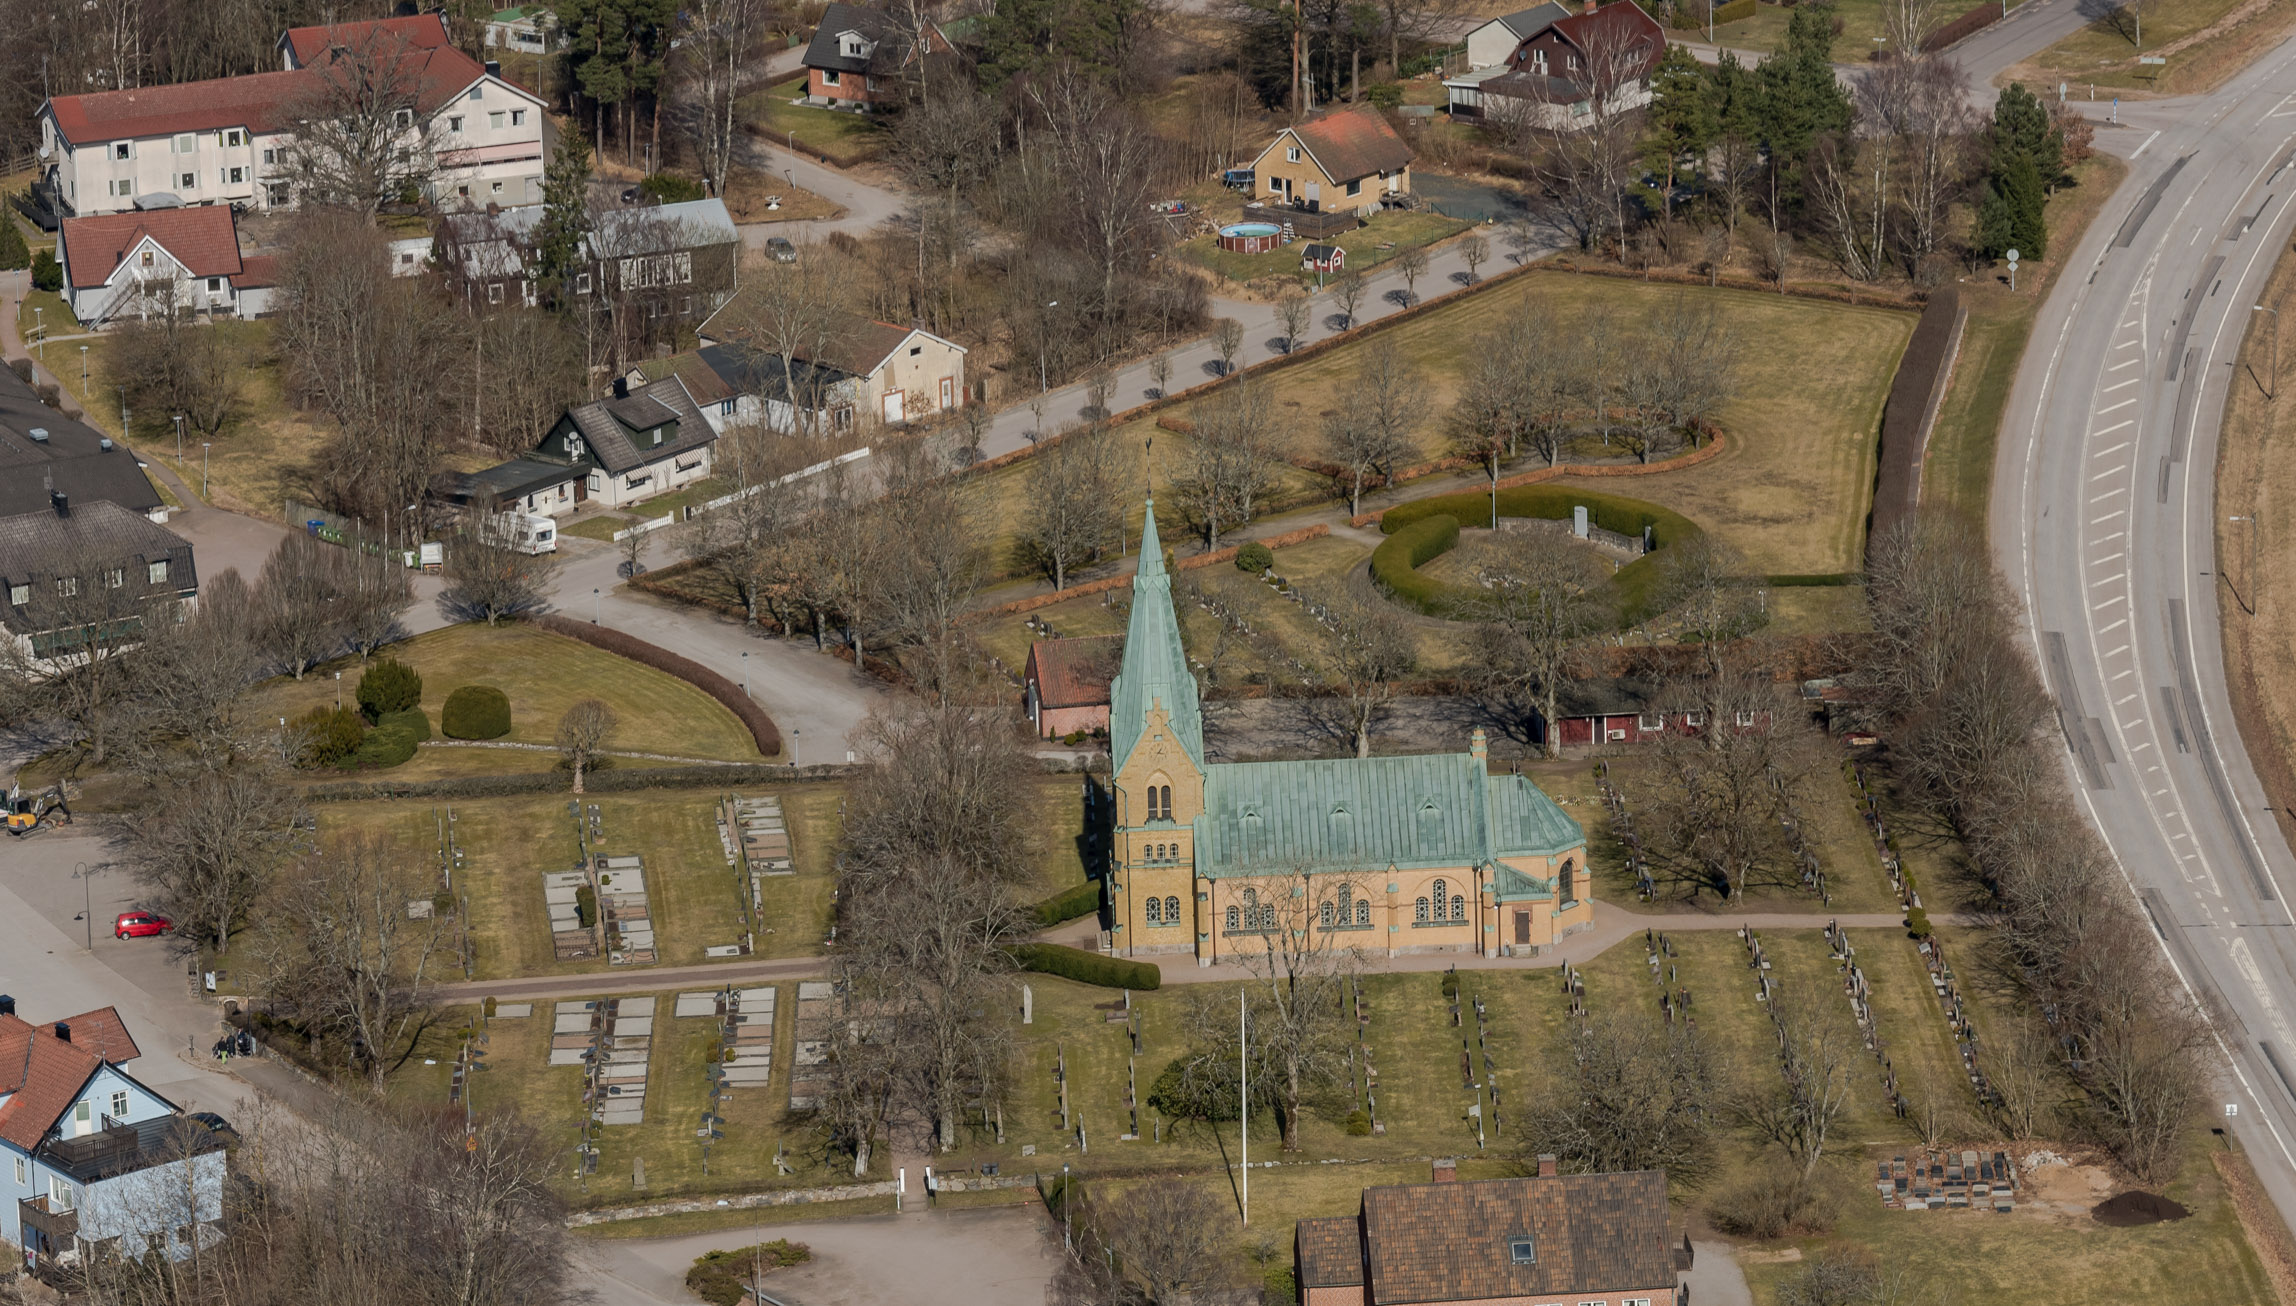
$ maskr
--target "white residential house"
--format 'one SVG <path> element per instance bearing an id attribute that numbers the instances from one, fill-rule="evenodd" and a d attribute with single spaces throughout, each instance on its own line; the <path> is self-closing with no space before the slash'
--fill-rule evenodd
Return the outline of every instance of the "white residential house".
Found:
<path id="1" fill-rule="evenodd" d="M 1536 6 L 1489 20 L 1471 31 L 1465 41 L 1468 71 L 1503 66 L 1521 44 L 1555 21 L 1570 16 L 1573 10 L 1553 0 L 1547 0 Z"/>
<path id="2" fill-rule="evenodd" d="M 960 409 L 967 403 L 966 349 L 919 327 L 907 327 L 848 315 L 819 339 L 794 351 L 794 362 L 807 370 L 798 375 L 799 389 L 808 394 L 836 393 L 846 401 L 831 410 L 832 422 L 816 429 L 826 431 L 847 425 L 858 415 L 897 425 Z M 764 342 L 744 339 L 746 312 L 736 299 L 700 326 L 700 336 L 709 343 L 744 346 L 759 354 L 775 354 L 770 360 L 778 372 L 779 356 Z M 744 385 L 747 390 L 786 400 L 788 387 L 775 375 L 770 385 Z"/>
<path id="3" fill-rule="evenodd" d="M 718 434 L 680 378 L 674 377 L 633 387 L 626 378 L 616 378 L 611 396 L 570 406 L 531 453 L 459 479 L 449 495 L 474 511 L 516 512 L 556 518 L 592 500 L 611 508 L 626 508 L 680 489 L 711 476 L 713 446 Z"/>
<path id="4" fill-rule="evenodd" d="M 485 25 L 483 39 L 485 47 L 538 55 L 564 48 L 568 40 L 555 13 L 546 7 L 528 5 L 502 9 L 490 16 Z"/>
<path id="5" fill-rule="evenodd" d="M 37 1026 L 16 1016 L 14 999 L 0 995 L 0 1239 L 18 1247 L 23 1265 L 70 1267 L 101 1243 L 132 1257 L 154 1249 L 175 1257 L 218 1236 L 226 1165 L 223 1140 L 122 1068 L 141 1054 L 115 1009 L 108 1007 Z"/>
<path id="6" fill-rule="evenodd" d="M 194 208 L 172 208 L 64 219 L 59 226 L 57 255 L 65 278 L 62 293 L 81 325 L 97 329 L 123 318 L 141 318 L 179 306 L 205 313 L 256 317 L 268 310 L 275 271 L 273 260 L 240 255 L 234 212 L 226 206 Z"/>
<path id="7" fill-rule="evenodd" d="M 432 198 L 448 206 L 539 202 L 544 170 L 544 104 L 536 95 L 502 78 L 498 65 L 479 63 L 450 45 L 442 16 L 435 14 L 290 30 L 280 38 L 283 70 L 199 82 L 51 97 L 38 111 L 42 184 L 57 213 L 83 216 L 157 207 L 229 204 L 261 209 L 293 205 L 290 118 L 321 87 L 330 63 L 347 51 L 391 67 L 416 107 L 401 111 L 408 149 L 428 150 L 436 159 Z"/>

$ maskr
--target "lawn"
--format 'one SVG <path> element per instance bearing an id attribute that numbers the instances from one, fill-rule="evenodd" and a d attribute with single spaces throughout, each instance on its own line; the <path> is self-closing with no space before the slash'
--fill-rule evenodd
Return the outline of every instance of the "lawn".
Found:
<path id="1" fill-rule="evenodd" d="M 1416 212 L 1383 212 L 1371 217 L 1364 226 L 1326 241 L 1346 251 L 1346 267 L 1365 272 L 1406 249 L 1430 245 L 1466 230 L 1469 224 L 1429 210 Z M 1241 254 L 1220 249 L 1214 234 L 1191 238 L 1175 246 L 1174 252 L 1236 283 L 1251 283 L 1267 278 L 1314 286 L 1317 274 L 1300 271 L 1300 262 L 1306 239 L 1260 254 Z M 1422 296 L 1443 288 L 1423 277 L 1419 285 Z M 1221 208 L 1219 221 L 1237 221 L 1235 214 Z"/>
<path id="2" fill-rule="evenodd" d="M 608 970 L 606 959 L 560 963 L 554 958 L 540 875 L 577 866 L 582 853 L 565 794 L 502 798 L 466 799 L 423 806 L 398 802 L 324 804 L 317 808 L 321 837 L 362 833 L 388 839 L 434 863 L 441 839 L 450 835 L 464 859 L 453 886 L 468 903 L 476 980 Z M 715 792 L 685 790 L 638 796 L 599 795 L 584 800 L 599 807 L 605 837 L 592 848 L 608 855 L 643 855 L 649 910 L 655 922 L 660 965 L 701 964 L 706 946 L 740 942 L 741 886 L 726 862 L 715 824 Z M 783 926 L 818 943 L 823 932 L 816 922 L 785 920 Z"/>
<path id="3" fill-rule="evenodd" d="M 1882 48 L 1889 0 L 1834 0 L 1833 10 L 1840 27 L 1832 48 L 1833 59 L 1841 64 L 1866 60 L 1873 51 Z M 1783 45 L 1791 8 L 1763 2 L 1752 17 L 1715 28 L 1714 43 L 1727 48 L 1767 52 Z M 1975 7 L 1979 0 L 1940 0 L 1930 20 L 1939 27 Z M 1704 42 L 1707 33 L 1702 29 L 1673 32 L 1675 38 Z"/>
<path id="4" fill-rule="evenodd" d="M 2296 17 L 2296 4 L 2288 0 L 2180 0 L 2143 6 L 2142 47 L 2132 17 L 2138 5 L 2117 6 L 2081 29 L 1996 78 L 2003 86 L 2015 80 L 2045 88 L 2068 81 L 2074 94 L 2086 95 L 2092 86 L 2104 95 L 2120 89 L 2160 95 L 2186 95 L 2210 91 L 2280 40 Z M 2164 57 L 2163 64 L 2140 64 L 2142 57 Z"/>
<path id="5" fill-rule="evenodd" d="M 884 151 L 889 134 L 881 120 L 870 115 L 795 104 L 790 102 L 805 93 L 806 81 L 801 77 L 744 97 L 737 107 L 744 126 L 769 141 L 787 145 L 792 135 L 800 146 L 809 146 L 828 155 L 835 166 L 848 167 L 874 159 Z"/>
<path id="6" fill-rule="evenodd" d="M 2052 256 L 2041 264 L 2041 276 L 2028 271 L 2013 293 L 2001 277 L 1969 282 L 1962 289 L 1969 313 L 1959 354 L 1932 433 L 1923 469 L 1923 502 L 1953 508 L 1974 523 L 1986 520 L 1999 429 L 2038 308 L 2086 231 L 2128 172 L 2126 163 L 2101 153 L 2073 170 L 2074 183 L 2057 191 L 2049 203 Z"/>
<path id="7" fill-rule="evenodd" d="M 513 710 L 509 741 L 550 745 L 563 712 L 579 699 L 598 698 L 614 711 L 618 724 L 606 739 L 609 751 L 737 761 L 759 761 L 751 734 L 729 710 L 687 682 L 563 636 L 518 623 L 493 628 L 475 624 L 446 627 L 392 645 L 387 654 L 423 674 L 423 707 L 431 716 L 434 738 L 440 737 L 438 713 L 449 694 L 462 685 L 484 683 L 503 689 Z M 349 703 L 362 669 L 356 658 L 329 664 L 300 681 L 278 678 L 260 687 L 250 707 L 255 719 L 294 717 L 316 705 L 333 703 L 339 694 L 333 671 L 342 670 L 341 699 Z M 472 750 L 501 762 L 509 755 L 503 750 Z"/>
<path id="8" fill-rule="evenodd" d="M 79 331 L 78 324 L 69 307 L 58 292 L 28 289 L 20 302 L 18 324 L 20 337 L 28 347 L 36 347 L 42 326 L 51 337 Z M 60 377 L 69 361 L 76 375 L 77 364 L 67 358 L 73 344 L 94 342 L 73 342 L 59 345 L 46 357 L 52 368 Z"/>

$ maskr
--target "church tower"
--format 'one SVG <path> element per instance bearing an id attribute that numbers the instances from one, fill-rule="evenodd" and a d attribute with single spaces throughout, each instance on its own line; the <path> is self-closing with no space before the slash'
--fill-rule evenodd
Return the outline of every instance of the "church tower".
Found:
<path id="1" fill-rule="evenodd" d="M 1111 682 L 1110 742 L 1115 800 L 1111 889 L 1116 950 L 1121 953 L 1194 951 L 1198 935 L 1194 867 L 1194 824 L 1204 805 L 1204 755 L 1199 692 L 1182 644 L 1151 499 L 1148 505 L 1120 670 Z"/>

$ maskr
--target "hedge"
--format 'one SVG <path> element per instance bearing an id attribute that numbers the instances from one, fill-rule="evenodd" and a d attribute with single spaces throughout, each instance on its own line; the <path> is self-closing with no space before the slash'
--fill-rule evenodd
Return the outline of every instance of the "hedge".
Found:
<path id="1" fill-rule="evenodd" d="M 504 691 L 492 685 L 466 685 L 456 689 L 447 698 L 441 710 L 441 730 L 448 738 L 466 740 L 492 740 L 506 735 L 511 727 L 510 703 Z"/>
<path id="2" fill-rule="evenodd" d="M 537 626 L 654 668 L 694 685 L 732 711 L 750 732 L 761 756 L 775 756 L 783 750 L 778 728 L 761 705 L 744 693 L 735 682 L 699 663 L 622 632 L 552 614 L 537 619 Z"/>
<path id="3" fill-rule="evenodd" d="M 1161 974 L 1156 965 L 1112 957 L 1055 944 L 1027 943 L 1014 946 L 1009 953 L 1021 970 L 1051 974 L 1092 985 L 1136 991 L 1152 991 L 1160 988 Z"/>
<path id="4" fill-rule="evenodd" d="M 1665 549 L 1703 533 L 1691 520 L 1657 504 L 1602 492 L 1537 483 L 1502 489 L 1497 496 L 1499 516 L 1567 521 L 1577 506 L 1587 508 L 1591 525 L 1636 538 L 1649 528 L 1654 550 L 1616 571 L 1610 583 L 1618 598 L 1620 623 L 1633 624 L 1654 614 L 1660 559 Z M 1443 547 L 1417 555 L 1409 564 L 1414 574 L 1400 587 L 1391 575 L 1404 553 L 1389 554 L 1389 571 L 1382 571 L 1380 559 L 1414 523 L 1445 515 L 1457 521 L 1488 522 L 1491 496 L 1485 491 L 1467 491 L 1415 500 L 1385 511 L 1380 526 L 1392 536 L 1374 552 L 1373 571 L 1395 593 L 1434 616 L 1455 601 L 1456 592 L 1438 582 L 1416 575 L 1416 568 L 1450 548 L 1456 539 L 1456 524 Z"/>
<path id="5" fill-rule="evenodd" d="M 416 707 L 421 701 L 423 684 L 420 674 L 402 663 L 386 657 L 377 661 L 362 674 L 356 689 L 356 701 L 370 722 L 379 723 L 384 715 Z"/>
<path id="6" fill-rule="evenodd" d="M 433 736 L 428 716 L 419 708 L 411 707 L 385 713 L 377 722 L 377 728 L 396 728 L 406 731 L 418 742 L 429 740 Z"/>
<path id="7" fill-rule="evenodd" d="M 422 738 L 427 737 L 427 722 L 422 736 L 417 734 L 408 726 L 397 722 L 395 713 L 393 724 L 379 725 L 368 734 L 364 743 L 352 760 L 359 769 L 386 769 L 404 764 L 415 756 Z"/>
<path id="8" fill-rule="evenodd" d="M 1099 881 L 1087 881 L 1036 904 L 1032 910 L 1040 927 L 1049 928 L 1098 912 L 1101 904 L 1101 887 Z"/>
<path id="9" fill-rule="evenodd" d="M 1713 25 L 1718 26 L 1753 17 L 1757 11 L 1756 0 L 1730 0 L 1729 3 L 1714 5 L 1710 20 Z M 1704 32 L 1709 22 L 1708 16 L 1697 14 L 1691 7 L 1677 8 L 1671 25 L 1677 30 Z"/>
<path id="10" fill-rule="evenodd" d="M 1863 573 L 1850 572 L 1842 573 L 1774 574 L 1765 577 L 1765 583 L 1774 588 L 1855 586 L 1863 580 Z"/>
<path id="11" fill-rule="evenodd" d="M 2003 18 L 2004 7 L 2000 0 L 1989 0 L 1940 27 L 1923 40 L 1921 48 L 1924 53 L 1932 53 L 1946 48 Z"/>
<path id="12" fill-rule="evenodd" d="M 1417 568 L 1451 550 L 1457 543 L 1461 527 L 1457 517 L 1442 514 L 1423 515 L 1401 528 L 1390 531 L 1390 537 L 1375 549 L 1370 564 L 1372 575 L 1395 597 L 1431 615 L 1446 616 L 1458 597 L 1451 588 L 1418 573 Z"/>
<path id="13" fill-rule="evenodd" d="M 1965 319 L 1957 289 L 1944 286 L 1929 299 L 1896 370 L 1884 407 L 1879 436 L 1876 480 L 1868 536 L 1869 542 L 1885 538 L 1917 506 L 1928 424 L 1951 370 Z"/>

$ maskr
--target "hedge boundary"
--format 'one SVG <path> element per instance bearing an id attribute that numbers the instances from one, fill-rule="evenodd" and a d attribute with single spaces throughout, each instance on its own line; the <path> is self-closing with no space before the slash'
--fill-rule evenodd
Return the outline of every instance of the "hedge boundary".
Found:
<path id="1" fill-rule="evenodd" d="M 537 626 L 657 669 L 693 685 L 729 709 L 749 729 L 760 756 L 772 757 L 782 752 L 782 741 L 778 728 L 766 711 L 728 678 L 695 661 L 625 633 L 551 614 L 536 619 Z"/>
<path id="2" fill-rule="evenodd" d="M 1729 0 L 1729 3 L 1716 5 L 1711 12 L 1711 24 L 1718 26 L 1752 17 L 1757 13 L 1757 0 Z M 1690 15 L 1677 13 L 1677 20 L 1688 16 L 1689 22 L 1677 21 L 1669 25 L 1678 31 L 1702 32 L 1707 27 L 1707 22 Z"/>
<path id="3" fill-rule="evenodd" d="M 1589 510 L 1589 522 L 1622 535 L 1639 536 L 1646 527 L 1651 531 L 1654 549 L 1614 572 L 1609 583 L 1622 625 L 1648 617 L 1658 577 L 1657 564 L 1666 549 L 1704 533 L 1694 522 L 1673 510 L 1646 501 L 1594 491 L 1532 484 L 1503 489 L 1498 496 L 1498 516 L 1564 521 L 1581 505 Z M 1453 588 L 1417 575 L 1417 568 L 1455 546 L 1462 520 L 1488 521 L 1491 506 L 1487 491 L 1478 490 L 1426 497 L 1386 510 L 1381 527 L 1390 537 L 1373 552 L 1372 573 L 1396 595 L 1429 615 L 1447 618 Z M 1429 521 L 1449 522 L 1449 528 L 1423 529 Z"/>
<path id="4" fill-rule="evenodd" d="M 1940 27 L 1921 42 L 1922 53 L 1934 53 L 1948 48 L 2002 19 L 2005 12 L 2002 0 L 1989 0 Z"/>
<path id="5" fill-rule="evenodd" d="M 1917 509 L 1927 441 L 1956 362 L 1968 315 L 1957 289 L 1948 286 L 1930 298 L 1897 367 L 1884 407 L 1877 452 L 1876 482 L 1868 532 L 1869 546 Z"/>
<path id="6" fill-rule="evenodd" d="M 1746 277 L 1710 276 L 1668 268 L 1635 269 L 1616 264 L 1575 262 L 1566 256 L 1534 263 L 1530 267 L 1551 272 L 1744 291 L 1829 302 L 1902 311 L 1919 310 L 1926 296 L 1885 295 L 1822 283 L 1788 283 L 1782 288 L 1776 283 Z"/>
<path id="7" fill-rule="evenodd" d="M 1039 595 L 968 612 L 960 619 L 967 622 L 999 616 L 1023 613 L 1124 587 L 1132 583 L 1135 573 L 1127 572 Z M 1318 523 L 1313 525 L 1277 535 L 1204 552 L 1175 560 L 1170 564 L 1174 571 L 1194 570 L 1234 559 L 1245 543 L 1258 543 L 1272 550 L 1330 535 L 1329 524 Z"/>
<path id="8" fill-rule="evenodd" d="M 1101 881 L 1089 880 L 1035 904 L 1032 910 L 1040 928 L 1051 928 L 1099 911 L 1101 904 Z"/>
<path id="9" fill-rule="evenodd" d="M 1012 947 L 1008 953 L 1021 970 L 1054 975 L 1091 985 L 1145 992 L 1157 990 L 1161 984 L 1161 970 L 1153 964 L 1116 958 L 1061 945 L 1045 943 L 1023 943 Z"/>
<path id="10" fill-rule="evenodd" d="M 1497 487 L 1502 496 L 1508 491 L 1568 477 L 1604 478 L 1655 475 L 1684 470 L 1721 456 L 1730 445 L 1724 430 L 1703 424 L 1705 444 L 1689 452 L 1655 463 L 1560 464 L 1509 475 L 1498 480 Z M 1355 527 L 1382 525 L 1388 514 L 1426 500 L 1414 500 L 1351 517 L 1349 524 Z M 1484 497 L 1487 503 L 1488 489 L 1460 492 Z M 1502 510 L 1501 516 L 1511 515 Z"/>

